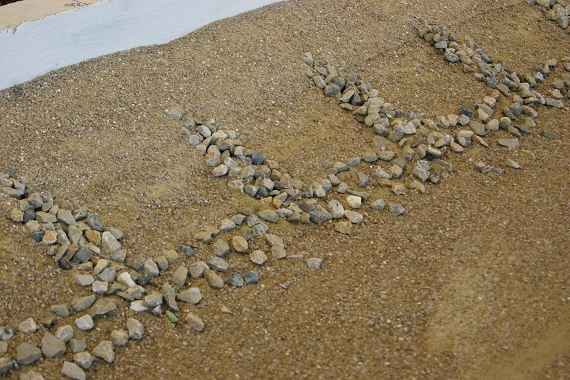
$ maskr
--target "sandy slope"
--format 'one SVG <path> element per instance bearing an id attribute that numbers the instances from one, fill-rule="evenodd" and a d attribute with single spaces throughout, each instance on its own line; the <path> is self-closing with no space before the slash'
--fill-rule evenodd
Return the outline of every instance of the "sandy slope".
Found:
<path id="1" fill-rule="evenodd" d="M 522 149 L 512 154 L 480 148 L 455 161 L 458 174 L 425 195 L 411 194 L 402 199 L 411 214 L 402 219 L 373 214 L 353 238 L 344 238 L 328 228 L 279 226 L 293 251 L 327 258 L 325 271 L 308 272 L 300 261 L 286 261 L 265 269 L 263 285 L 238 291 L 208 292 L 201 310 L 209 330 L 198 337 L 183 327 L 176 329 L 149 317 L 150 338 L 119 353 L 114 366 L 101 366 L 93 373 L 98 379 L 149 378 L 372 378 L 554 379 L 570 377 L 569 282 L 570 149 L 567 110 L 544 112 L 539 127 L 559 134 L 560 140 L 546 140 L 537 133 L 524 140 Z M 0 163 L 15 168 L 38 186 L 50 188 L 67 205 L 87 204 L 128 234 L 131 250 L 153 255 L 182 241 L 202 225 L 244 207 L 242 198 L 209 178 L 197 153 L 186 146 L 181 130 L 162 114 L 174 102 L 203 118 L 215 117 L 247 136 L 249 144 L 276 158 L 293 173 L 310 178 L 324 172 L 336 158 L 350 158 L 368 141 L 353 120 L 306 82 L 301 56 L 306 51 L 353 68 L 374 82 L 387 99 L 404 107 L 436 115 L 455 111 L 461 102 L 474 102 L 487 90 L 457 69 L 444 65 L 439 57 L 415 37 L 409 22 L 414 15 L 452 25 L 460 32 L 468 32 L 508 64 L 525 69 L 570 50 L 570 39 L 523 1 L 425 1 L 384 1 L 304 0 L 285 3 L 212 25 L 170 44 L 113 55 L 65 69 L 2 94 Z M 7 307 L 0 310 L 0 321 L 16 322 L 37 311 L 33 299 L 64 300 L 79 292 L 65 273 L 50 274 L 52 266 L 8 222 L 2 222 L 0 244 L 0 286 Z M 495 179 L 476 174 L 469 160 L 480 157 L 497 164 L 514 157 L 526 168 Z M 58 368 L 50 361 L 39 366 L 44 373 L 56 373 Z M 110 321 L 99 327 L 101 336 L 117 322 Z M 233 315 L 220 313 L 221 304 L 231 308 Z M 292 283 L 288 291 L 277 285 L 286 281 Z M 54 286 L 46 292 L 45 281 Z"/>

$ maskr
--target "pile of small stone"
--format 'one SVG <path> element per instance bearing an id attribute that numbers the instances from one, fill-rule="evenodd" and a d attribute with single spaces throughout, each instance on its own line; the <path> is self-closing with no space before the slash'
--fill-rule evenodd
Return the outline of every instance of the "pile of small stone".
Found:
<path id="1" fill-rule="evenodd" d="M 565 3 L 560 0 L 528 0 L 529 5 L 535 5 L 539 7 L 543 10 L 547 19 L 556 22 L 559 26 L 561 28 L 565 30 L 569 28 L 570 4 Z"/>
<path id="2" fill-rule="evenodd" d="M 244 216 L 239 214 L 223 221 L 220 227 L 209 226 L 195 236 L 196 240 L 206 243 L 213 242 L 218 234 L 231 231 L 247 223 L 247 228 L 241 227 L 243 237 L 247 240 L 257 239 L 269 232 L 269 224 L 276 223 L 282 220 L 292 223 L 323 224 L 333 219 L 326 207 L 326 200 L 335 194 L 349 192 L 364 199 L 368 199 L 367 195 L 362 196 L 362 192 L 346 188 L 340 181 L 331 181 L 331 176 L 338 174 L 335 167 L 329 177 L 309 183 L 293 178 L 281 169 L 277 162 L 267 159 L 263 153 L 247 149 L 240 140 L 239 134 L 225 129 L 214 120 L 203 123 L 186 116 L 182 113 L 170 116 L 180 121 L 187 132 L 189 143 L 205 155 L 206 164 L 213 168 L 212 175 L 216 177 L 229 177 L 228 186 L 254 198 L 259 199 L 263 206 L 253 215 Z M 346 218 L 360 224 L 362 217 L 353 213 L 347 213 Z M 378 159 L 387 157 L 389 153 L 382 153 Z M 439 181 L 437 174 L 433 174 L 432 180 Z"/>
<path id="3" fill-rule="evenodd" d="M 126 330 L 116 330 L 111 333 L 112 341 L 105 340 L 98 343 L 90 353 L 87 349 L 87 344 L 83 339 L 74 338 L 74 330 L 72 326 L 68 325 L 60 327 L 52 333 L 48 330 L 44 333 L 39 346 L 26 342 L 19 344 L 16 348 L 16 357 L 1 356 L 7 352 L 7 343 L 15 336 L 15 331 L 7 327 L 0 327 L 0 342 L 5 345 L 4 351 L 0 353 L 0 376 L 5 375 L 14 370 L 32 365 L 40 362 L 43 358 L 52 360 L 57 359 L 63 359 L 65 354 L 70 351 L 73 355 L 73 362 L 64 361 L 61 373 L 66 377 L 79 380 L 87 378 L 86 370 L 90 369 L 97 360 L 111 364 L 115 357 L 115 348 L 125 346 L 129 340 L 139 341 L 144 337 L 144 327 L 141 322 L 133 318 L 129 318 L 126 323 Z M 29 335 L 41 330 L 33 319 L 28 319 L 19 325 L 20 334 Z M 75 321 L 77 326 L 80 330 L 89 330 L 93 328 L 93 321 L 91 315 L 87 314 Z M 21 375 L 25 377 L 34 372 L 37 379 L 42 379 L 41 374 L 31 371 Z"/>
<path id="4" fill-rule="evenodd" d="M 63 208 L 54 203 L 54 198 L 50 192 L 29 192 L 25 182 L 3 172 L 0 176 L 0 192 L 19 201 L 16 207 L 12 208 L 9 213 L 9 217 L 13 222 L 23 224 L 35 242 L 46 247 L 49 256 L 53 256 L 56 263 L 63 269 L 69 269 L 87 263 L 93 257 L 104 257 L 119 262 L 123 262 L 126 256 L 126 252 L 121 243 L 123 234 L 119 229 L 105 226 L 98 215 L 83 208 L 71 211 Z"/>

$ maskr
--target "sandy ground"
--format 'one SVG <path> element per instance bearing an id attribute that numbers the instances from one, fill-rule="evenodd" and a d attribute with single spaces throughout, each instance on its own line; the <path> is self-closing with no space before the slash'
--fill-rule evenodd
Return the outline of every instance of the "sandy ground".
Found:
<path id="1" fill-rule="evenodd" d="M 0 29 L 7 28 L 13 28 L 25 22 L 37 20 L 56 14 L 73 9 L 78 7 L 95 3 L 98 0 L 83 0 L 79 1 L 67 0 L 25 0 L 3 6 L 0 10 Z"/>
<path id="2" fill-rule="evenodd" d="M 246 378 L 449 379 L 566 379 L 570 377 L 570 258 L 570 180 L 569 110 L 542 112 L 538 128 L 559 134 L 560 140 L 546 140 L 538 132 L 524 139 L 521 149 L 513 153 L 479 147 L 454 161 L 458 173 L 424 195 L 411 194 L 400 199 L 411 212 L 405 219 L 369 213 L 366 224 L 348 239 L 329 228 L 276 226 L 289 243 L 289 252 L 326 258 L 324 271 L 308 271 L 301 261 L 289 260 L 264 268 L 262 285 L 243 290 L 205 291 L 205 302 L 197 309 L 209 325 L 206 332 L 196 336 L 186 326 L 170 327 L 166 321 L 144 317 L 150 335 L 143 342 L 119 351 L 116 363 L 89 372 L 96 379 Z M 14 168 L 40 188 L 51 189 L 64 205 L 89 205 L 112 224 L 127 231 L 130 250 L 152 256 L 189 238 L 198 228 L 247 206 L 240 195 L 228 191 L 223 183 L 209 179 L 201 157 L 186 145 L 181 129 L 162 115 L 170 105 L 179 104 L 201 118 L 217 118 L 248 137 L 248 145 L 260 148 L 294 173 L 305 178 L 317 178 L 338 158 L 350 158 L 369 142 L 354 120 L 307 83 L 301 56 L 306 51 L 355 69 L 375 84 L 385 98 L 405 109 L 436 115 L 456 111 L 459 105 L 480 99 L 487 91 L 459 69 L 445 65 L 433 51 L 415 37 L 409 20 L 414 16 L 451 25 L 460 32 L 467 32 L 508 64 L 526 70 L 550 57 L 559 58 L 570 52 L 570 38 L 523 1 L 471 0 L 441 2 L 432 0 L 384 1 L 307 0 L 289 2 L 214 24 L 165 46 L 137 49 L 77 65 L 4 92 L 0 98 L 2 137 L 0 163 Z M 4 220 L 0 224 L 0 323 L 14 323 L 82 292 L 15 228 Z M 522 163 L 524 170 L 496 178 L 475 173 L 472 162 L 479 157 L 498 165 L 511 157 Z M 99 324 L 90 345 L 122 322 L 120 317 Z M 48 360 L 37 368 L 56 379 L 59 366 Z M 233 315 L 220 312 L 222 304 L 233 311 Z M 288 291 L 278 285 L 288 281 Z"/>

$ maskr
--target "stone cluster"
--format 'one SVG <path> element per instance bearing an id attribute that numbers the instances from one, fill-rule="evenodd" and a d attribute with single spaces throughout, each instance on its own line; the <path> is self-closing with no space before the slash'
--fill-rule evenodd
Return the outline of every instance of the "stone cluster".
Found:
<path id="1" fill-rule="evenodd" d="M 543 11 L 547 19 L 557 23 L 562 30 L 567 30 L 569 28 L 570 8 L 570 4 L 564 2 L 559 0 L 528 0 L 528 4 L 539 6 Z"/>
<path id="2" fill-rule="evenodd" d="M 126 257 L 126 251 L 122 245 L 121 241 L 124 235 L 119 229 L 104 225 L 99 216 L 84 208 L 69 210 L 61 207 L 55 203 L 54 198 L 50 192 L 30 192 L 25 182 L 15 178 L 6 173 L 0 173 L 0 192 L 18 200 L 17 206 L 10 210 L 9 217 L 13 222 L 22 224 L 35 242 L 47 248 L 47 254 L 54 257 L 55 262 L 63 269 L 69 269 L 88 264 L 92 258 L 101 257 L 122 263 Z"/>

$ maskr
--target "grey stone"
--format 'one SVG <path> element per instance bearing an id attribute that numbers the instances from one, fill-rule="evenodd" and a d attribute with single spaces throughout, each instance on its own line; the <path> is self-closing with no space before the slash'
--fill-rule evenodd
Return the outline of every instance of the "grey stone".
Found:
<path id="1" fill-rule="evenodd" d="M 309 269 L 317 270 L 321 269 L 323 261 L 323 259 L 319 258 L 310 258 L 306 260 L 306 264 Z"/>
<path id="2" fill-rule="evenodd" d="M 111 340 L 113 344 L 113 346 L 118 347 L 122 347 L 127 345 L 129 338 L 128 332 L 124 330 L 113 330 L 111 333 Z"/>
<path id="3" fill-rule="evenodd" d="M 167 306 L 172 310 L 175 311 L 179 311 L 178 304 L 177 306 L 176 299 L 176 291 L 168 282 L 163 284 L 161 288 L 161 292 L 163 296 Z"/>
<path id="4" fill-rule="evenodd" d="M 60 209 L 57 213 L 57 220 L 67 225 L 73 225 L 77 223 L 70 210 Z"/>
<path id="5" fill-rule="evenodd" d="M 173 274 L 173 280 L 174 284 L 178 287 L 184 287 L 185 284 L 187 279 L 188 273 L 188 268 L 184 266 L 179 266 Z"/>
<path id="6" fill-rule="evenodd" d="M 220 257 L 216 256 L 212 256 L 208 257 L 207 262 L 208 266 L 212 269 L 219 272 L 224 272 L 228 270 L 229 268 L 229 264 L 227 261 Z"/>
<path id="7" fill-rule="evenodd" d="M 260 273 L 256 271 L 248 271 L 250 272 L 246 272 L 243 277 L 246 285 L 255 284 L 257 284 L 260 280 Z"/>
<path id="8" fill-rule="evenodd" d="M 205 271 L 209 269 L 208 265 L 204 262 L 203 261 L 199 261 L 194 263 L 189 266 L 189 271 L 192 278 L 200 278 L 204 276 Z"/>
<path id="9" fill-rule="evenodd" d="M 259 250 L 254 250 L 250 255 L 250 259 L 254 264 L 259 265 L 263 265 L 267 261 L 267 257 L 265 253 L 263 251 Z"/>
<path id="10" fill-rule="evenodd" d="M 73 380 L 86 380 L 87 376 L 83 369 L 76 364 L 68 361 L 64 361 L 64 363 L 61 372 L 62 375 Z"/>
<path id="11" fill-rule="evenodd" d="M 160 271 L 155 261 L 149 258 L 144 263 L 144 272 L 150 276 L 152 277 L 156 277 L 160 275 Z"/>
<path id="12" fill-rule="evenodd" d="M 109 289 L 109 283 L 104 281 L 102 281 L 96 280 L 98 281 L 94 281 L 92 285 L 92 290 L 95 294 L 100 295 L 106 294 Z"/>
<path id="13" fill-rule="evenodd" d="M 328 202 L 328 207 L 330 211 L 330 213 L 333 219 L 339 219 L 343 217 L 344 217 L 345 210 L 342 204 L 342 203 L 337 200 L 333 199 Z"/>
<path id="14" fill-rule="evenodd" d="M 113 313 L 117 311 L 117 306 L 115 302 L 112 300 L 103 298 L 98 300 L 97 301 L 93 307 L 93 310 L 92 315 L 95 317 L 105 316 Z"/>
<path id="15" fill-rule="evenodd" d="M 371 207 L 376 210 L 381 211 L 386 207 L 386 202 L 382 199 L 377 199 L 371 203 Z"/>
<path id="16" fill-rule="evenodd" d="M 75 324 L 79 329 L 83 331 L 87 331 L 92 330 L 95 326 L 92 316 L 87 314 L 75 320 Z"/>
<path id="17" fill-rule="evenodd" d="M 504 138 L 502 139 L 498 139 L 497 141 L 498 145 L 505 147 L 511 150 L 514 150 L 519 148 L 520 144 L 519 140 L 516 138 Z"/>
<path id="18" fill-rule="evenodd" d="M 212 171 L 212 175 L 215 177 L 222 177 L 227 175 L 229 171 L 229 169 L 225 164 L 221 164 L 213 169 Z"/>
<path id="19" fill-rule="evenodd" d="M 236 272 L 231 275 L 228 282 L 232 286 L 238 288 L 245 286 L 245 282 L 241 274 Z"/>
<path id="20" fill-rule="evenodd" d="M 325 208 L 320 205 L 316 205 L 316 206 L 312 208 L 309 212 L 310 220 L 312 223 L 319 224 L 323 224 L 331 220 L 332 216 Z"/>
<path id="21" fill-rule="evenodd" d="M 39 328 L 37 324 L 33 318 L 28 318 L 20 323 L 18 326 L 19 331 L 25 334 L 30 334 L 36 332 Z"/>
<path id="22" fill-rule="evenodd" d="M 202 295 L 200 289 L 195 287 L 192 287 L 178 293 L 177 296 L 178 300 L 185 303 L 194 304 L 194 305 L 199 303 L 202 299 Z"/>
<path id="23" fill-rule="evenodd" d="M 128 272 L 121 272 L 117 277 L 117 281 L 122 284 L 123 284 L 129 288 L 133 288 L 137 286 L 130 273 Z"/>
<path id="24" fill-rule="evenodd" d="M 273 210 L 267 209 L 266 210 L 262 210 L 258 212 L 258 216 L 265 221 L 272 223 L 277 223 L 280 219 L 278 213 Z"/>
<path id="25" fill-rule="evenodd" d="M 350 195 L 346 197 L 347 202 L 349 206 L 350 207 L 354 209 L 359 209 L 362 205 L 362 198 L 357 196 L 351 195 Z"/>
<path id="26" fill-rule="evenodd" d="M 163 300 L 163 295 L 157 292 L 153 292 L 144 297 L 144 302 L 145 306 L 149 308 L 153 308 L 162 304 Z"/>
<path id="27" fill-rule="evenodd" d="M 86 340 L 82 340 L 74 338 L 69 341 L 69 347 L 72 353 L 76 353 L 81 352 L 86 350 L 87 345 L 85 341 Z"/>
<path id="28" fill-rule="evenodd" d="M 215 289 L 219 289 L 223 288 L 224 284 L 224 280 L 215 272 L 211 270 L 207 270 L 204 275 L 209 286 Z"/>
<path id="29" fill-rule="evenodd" d="M 15 334 L 14 330 L 12 328 L 4 326 L 1 326 L 0 329 L 0 341 L 7 341 L 11 339 Z"/>
<path id="30" fill-rule="evenodd" d="M 237 235 L 239 236 L 234 236 L 232 239 L 232 246 L 234 250 L 238 253 L 245 253 L 249 250 L 249 245 L 246 239 L 245 239 L 241 236 Z"/>
<path id="31" fill-rule="evenodd" d="M 94 359 L 93 355 L 86 351 L 82 352 L 81 352 L 74 354 L 73 358 L 75 363 L 77 363 L 81 368 L 86 369 L 90 369 L 94 361 Z"/>
<path id="32" fill-rule="evenodd" d="M 101 359 L 110 364 L 113 363 L 115 356 L 113 345 L 114 344 L 110 341 L 106 340 L 101 342 L 97 345 L 93 351 L 93 355 L 97 358 Z"/>
<path id="33" fill-rule="evenodd" d="M 25 342 L 17 346 L 16 353 L 16 360 L 18 364 L 23 366 L 26 365 L 30 365 L 40 360 L 42 356 L 41 350 L 37 347 L 29 343 Z"/>
<path id="34" fill-rule="evenodd" d="M 144 335 L 144 328 L 143 324 L 139 321 L 133 318 L 129 318 L 127 321 L 127 326 L 129 338 L 135 340 L 139 340 L 143 339 Z"/>
<path id="35" fill-rule="evenodd" d="M 230 247 L 227 241 L 223 239 L 218 239 L 214 242 L 213 246 L 214 254 L 219 257 L 225 257 L 230 251 Z"/>
<path id="36" fill-rule="evenodd" d="M 116 278 L 116 268 L 110 266 L 106 268 L 100 273 L 96 276 L 102 281 L 109 282 L 113 282 Z"/>
<path id="37" fill-rule="evenodd" d="M 406 209 L 400 204 L 396 203 L 390 203 L 389 206 L 390 212 L 395 216 L 401 216 L 405 214 L 406 213 Z"/>
<path id="38" fill-rule="evenodd" d="M 53 358 L 61 356 L 65 354 L 66 350 L 66 344 L 63 340 L 59 339 L 55 336 L 50 333 L 46 333 L 42 339 L 41 344 L 41 348 L 43 355 L 49 358 Z"/>
<path id="39" fill-rule="evenodd" d="M 74 335 L 74 331 L 72 326 L 68 325 L 67 325 L 59 327 L 56 331 L 55 336 L 59 339 L 66 343 L 72 339 Z"/>
<path id="40" fill-rule="evenodd" d="M 345 213 L 345 216 L 351 223 L 356 224 L 361 224 L 364 220 L 364 216 L 361 214 L 357 212 L 351 210 L 347 210 Z"/>
<path id="41" fill-rule="evenodd" d="M 63 318 L 68 317 L 70 314 L 69 306 L 66 304 L 62 304 L 58 305 L 55 305 L 50 308 L 50 311 L 57 316 Z"/>

